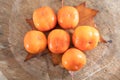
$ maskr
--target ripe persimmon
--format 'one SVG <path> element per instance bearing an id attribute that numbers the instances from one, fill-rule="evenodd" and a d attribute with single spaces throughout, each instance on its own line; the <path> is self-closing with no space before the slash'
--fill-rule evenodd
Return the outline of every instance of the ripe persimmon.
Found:
<path id="1" fill-rule="evenodd" d="M 50 7 L 46 6 L 39 8 L 34 11 L 33 16 L 33 21 L 36 28 L 41 31 L 48 31 L 54 28 L 57 22 L 56 16 L 54 12 Z"/>
<path id="2" fill-rule="evenodd" d="M 75 47 L 83 51 L 88 50 L 90 50 L 96 47 L 99 41 L 100 37 L 98 30 L 93 27 L 87 26 L 78 26 L 75 30 L 72 36 L 72 41 Z"/>
<path id="3" fill-rule="evenodd" d="M 77 25 L 79 21 L 79 14 L 76 8 L 75 8 L 71 6 L 64 6 L 60 9 L 59 10 L 57 15 L 58 21 L 58 23 L 62 28 L 67 29 L 75 28 Z"/>
<path id="4" fill-rule="evenodd" d="M 24 37 L 24 46 L 26 50 L 27 51 L 31 54 L 37 54 L 43 51 L 43 49 L 44 51 L 47 45 L 47 41 L 46 37 L 43 32 L 32 30 L 28 32 L 27 32 Z"/>
<path id="5" fill-rule="evenodd" d="M 63 54 L 62 59 L 62 64 L 64 68 L 70 71 L 76 71 L 82 68 L 86 63 L 86 56 L 83 52 L 78 49 L 74 48 L 71 48 L 69 49 Z"/>
<path id="6" fill-rule="evenodd" d="M 51 52 L 56 54 L 60 54 L 64 52 L 69 48 L 70 42 L 70 38 L 69 33 L 68 33 L 65 31 L 61 29 L 55 29 L 51 31 L 48 36 L 48 47 Z"/>

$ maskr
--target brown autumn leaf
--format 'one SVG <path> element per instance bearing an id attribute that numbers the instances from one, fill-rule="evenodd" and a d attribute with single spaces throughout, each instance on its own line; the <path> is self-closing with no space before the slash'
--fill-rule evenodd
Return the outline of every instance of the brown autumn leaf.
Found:
<path id="1" fill-rule="evenodd" d="M 54 54 L 50 53 L 50 55 L 52 59 L 53 65 L 57 65 L 61 63 L 61 59 L 62 55 L 60 54 Z M 33 19 L 32 18 L 30 19 L 26 19 L 26 22 L 30 25 L 33 30 L 36 29 L 34 23 L 33 24 Z M 24 61 L 27 61 L 36 56 L 37 55 L 32 55 L 28 53 L 28 54 L 25 59 Z"/>
<path id="2" fill-rule="evenodd" d="M 99 11 L 97 10 L 86 7 L 86 3 L 85 2 L 77 6 L 74 7 L 78 10 L 79 14 L 79 21 L 78 26 L 82 26 L 87 25 L 85 26 L 90 26 L 94 27 L 98 30 L 96 25 L 94 21 L 94 17 L 96 16 Z M 104 39 L 100 34 L 100 42 L 106 43 L 108 41 L 104 40 Z"/>
<path id="3" fill-rule="evenodd" d="M 34 54 L 30 54 L 28 53 L 24 61 L 25 62 L 31 59 L 32 58 L 36 57 L 38 55 Z"/>
<path id="4" fill-rule="evenodd" d="M 32 18 L 30 19 L 26 19 L 26 22 L 30 25 L 33 30 L 35 30 L 36 29 L 34 23 L 33 24 L 33 19 Z"/>
<path id="5" fill-rule="evenodd" d="M 86 7 L 86 3 L 85 2 L 77 6 L 74 7 L 78 10 L 79 14 L 79 22 L 78 26 L 87 25 L 95 27 L 94 18 L 99 11 L 97 10 Z"/>
<path id="6" fill-rule="evenodd" d="M 98 10 L 96 10 L 89 8 L 86 7 L 86 3 L 85 2 L 79 5 L 74 7 L 78 10 L 79 14 L 79 22 L 78 26 L 88 25 L 89 26 L 95 27 L 96 26 L 94 22 L 94 18 L 98 12 Z M 61 62 L 61 57 L 59 55 L 53 54 L 51 55 L 52 57 L 53 64 L 60 64 L 61 63 L 60 60 Z M 73 31 L 73 29 L 68 30 L 71 34 Z M 102 37 L 100 38 L 103 40 L 104 40 Z"/>
<path id="7" fill-rule="evenodd" d="M 57 65 L 61 63 L 62 54 L 56 54 L 50 53 L 52 60 L 53 64 L 56 65 Z"/>
<path id="8" fill-rule="evenodd" d="M 94 17 L 96 16 L 99 11 L 97 10 L 86 7 L 86 3 L 84 3 L 86 2 L 82 3 L 79 5 L 74 7 L 78 10 L 79 14 L 79 21 L 78 26 L 91 26 L 96 28 L 97 29 L 96 25 L 94 21 Z M 49 55 L 51 56 L 52 60 L 54 65 L 57 65 L 61 63 L 61 59 L 62 55 L 54 54 Z M 30 19 L 26 19 L 26 22 L 33 28 L 31 29 L 35 29 L 35 26 L 33 22 L 32 18 Z M 106 43 L 108 41 L 104 40 L 104 39 L 100 34 L 100 42 L 102 42 Z M 72 34 L 73 30 L 73 29 L 71 29 L 70 31 Z M 27 56 L 32 58 L 32 56 L 31 55 Z M 63 7 L 63 3 L 62 1 L 62 5 Z"/>
<path id="9" fill-rule="evenodd" d="M 110 41 L 107 41 L 106 41 L 100 34 L 100 38 L 99 42 L 101 42 L 106 43 Z M 110 43 L 111 43 L 112 42 L 110 42 Z"/>

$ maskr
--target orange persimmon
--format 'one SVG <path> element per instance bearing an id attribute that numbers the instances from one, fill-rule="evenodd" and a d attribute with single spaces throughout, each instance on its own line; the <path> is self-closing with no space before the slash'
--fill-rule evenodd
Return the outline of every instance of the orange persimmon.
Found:
<path id="1" fill-rule="evenodd" d="M 56 16 L 54 12 L 50 7 L 46 6 L 39 8 L 34 11 L 33 16 L 33 21 L 36 28 L 41 31 L 48 31 L 54 28 L 57 22 Z"/>
<path id="2" fill-rule="evenodd" d="M 60 9 L 59 10 L 57 15 L 58 21 L 58 23 L 62 28 L 67 29 L 75 28 L 79 22 L 79 14 L 76 8 L 75 8 L 71 6 L 64 6 Z"/>
<path id="3" fill-rule="evenodd" d="M 47 41 L 46 37 L 43 32 L 32 30 L 30 31 L 29 31 L 25 34 L 24 39 L 24 46 L 26 50 L 27 51 L 31 54 L 37 54 L 43 51 L 43 49 L 44 51 L 47 45 Z"/>
<path id="4" fill-rule="evenodd" d="M 65 31 L 61 29 L 55 29 L 51 31 L 48 36 L 48 47 L 51 52 L 56 54 L 60 54 L 64 52 L 69 48 L 70 42 L 70 38 L 69 33 L 68 33 Z"/>
<path id="5" fill-rule="evenodd" d="M 71 48 L 69 49 L 63 54 L 62 59 L 62 64 L 64 68 L 70 71 L 76 71 L 82 68 L 86 63 L 86 56 L 83 52 L 78 49 L 74 48 Z"/>
<path id="6" fill-rule="evenodd" d="M 93 27 L 87 26 L 78 26 L 75 30 L 72 36 L 72 41 L 75 47 L 83 51 L 88 50 L 90 50 L 96 47 L 99 41 L 100 37 L 98 30 Z"/>

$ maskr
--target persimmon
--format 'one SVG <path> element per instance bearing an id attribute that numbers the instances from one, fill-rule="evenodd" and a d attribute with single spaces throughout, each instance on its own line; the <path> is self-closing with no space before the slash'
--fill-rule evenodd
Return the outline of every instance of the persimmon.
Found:
<path id="1" fill-rule="evenodd" d="M 79 21 L 79 14 L 76 8 L 75 8 L 71 6 L 64 6 L 60 9 L 59 10 L 57 15 L 58 21 L 58 23 L 62 28 L 67 29 L 75 28 L 77 25 Z"/>
<path id="2" fill-rule="evenodd" d="M 72 41 L 75 47 L 83 51 L 88 50 L 90 50 L 96 47 L 99 41 L 100 37 L 98 30 L 93 27 L 89 26 L 78 26 L 75 30 L 72 36 Z"/>
<path id="3" fill-rule="evenodd" d="M 50 7 L 46 6 L 39 8 L 34 11 L 33 16 L 33 21 L 36 28 L 41 31 L 48 31 L 54 28 L 57 22 L 56 14 L 55 13 Z"/>
<path id="4" fill-rule="evenodd" d="M 43 32 L 32 30 L 30 31 L 29 31 L 25 34 L 24 39 L 24 46 L 26 50 L 27 51 L 31 54 L 37 54 L 43 51 L 43 49 L 44 51 L 47 45 L 47 41 L 46 37 Z"/>
<path id="5" fill-rule="evenodd" d="M 69 32 L 68 34 L 65 30 L 59 29 L 55 29 L 51 31 L 48 36 L 48 47 L 51 52 L 56 54 L 60 54 L 64 52 L 69 48 L 70 43 L 70 39 Z"/>
<path id="6" fill-rule="evenodd" d="M 64 68 L 70 71 L 76 71 L 82 68 L 86 63 L 86 56 L 83 52 L 78 49 L 74 48 L 71 48 L 69 49 L 63 54 L 62 59 L 62 64 Z"/>

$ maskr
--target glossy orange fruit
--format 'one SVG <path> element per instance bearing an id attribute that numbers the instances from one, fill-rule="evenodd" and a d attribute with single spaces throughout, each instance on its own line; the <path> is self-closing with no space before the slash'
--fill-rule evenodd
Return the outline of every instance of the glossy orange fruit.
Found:
<path id="1" fill-rule="evenodd" d="M 33 16 L 33 21 L 35 25 L 36 28 L 41 31 L 48 31 L 54 28 L 57 22 L 56 16 L 54 12 L 50 7 L 46 6 L 39 8 L 34 11 Z"/>
<path id="2" fill-rule="evenodd" d="M 32 31 L 27 32 L 24 37 L 24 46 L 26 50 L 27 51 L 32 54 L 37 54 L 43 51 L 43 49 L 44 51 L 47 45 L 47 41 L 46 37 L 43 33 L 39 31 L 31 30 Z"/>
<path id="3" fill-rule="evenodd" d="M 48 36 L 48 47 L 51 52 L 56 54 L 60 54 L 64 52 L 69 48 L 70 42 L 70 38 L 69 34 L 65 31 L 61 29 L 55 29 L 51 31 Z"/>
<path id="4" fill-rule="evenodd" d="M 73 34 L 72 39 L 74 46 L 79 49 L 85 51 L 86 50 L 90 50 L 96 47 L 99 41 L 100 37 L 98 30 L 93 27 L 87 26 L 80 26 L 76 28 Z"/>
<path id="5" fill-rule="evenodd" d="M 66 29 L 75 28 L 77 25 L 79 21 L 79 14 L 76 8 L 75 8 L 71 6 L 64 6 L 60 9 L 59 10 L 57 16 L 59 25 L 63 28 Z"/>
<path id="6" fill-rule="evenodd" d="M 71 48 L 69 49 L 63 54 L 62 59 L 62 64 L 64 68 L 70 71 L 76 71 L 82 68 L 86 63 L 86 56 L 83 52 L 78 49 L 74 48 Z"/>

